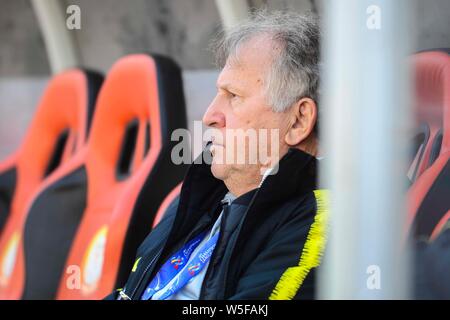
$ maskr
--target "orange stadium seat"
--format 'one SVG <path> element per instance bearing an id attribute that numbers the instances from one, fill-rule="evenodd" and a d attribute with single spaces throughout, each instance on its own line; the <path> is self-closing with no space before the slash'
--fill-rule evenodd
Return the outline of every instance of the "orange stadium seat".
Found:
<path id="1" fill-rule="evenodd" d="M 164 215 L 170 206 L 177 204 L 181 190 L 182 186 L 182 183 L 181 183 L 175 187 L 167 196 L 162 203 L 158 210 L 153 223 L 153 228 L 161 221 L 164 216 Z"/>
<path id="2" fill-rule="evenodd" d="M 407 227 L 408 233 L 415 238 L 428 240 L 435 235 L 449 217 L 450 203 L 450 109 L 450 56 L 444 52 L 425 52 L 417 54 L 414 58 L 416 69 L 416 85 L 417 101 L 420 105 L 419 109 L 419 117 L 426 120 L 430 127 L 430 141 L 426 145 L 423 158 L 418 170 L 420 173 L 409 191 L 409 210 Z"/>
<path id="3" fill-rule="evenodd" d="M 159 206 L 165 197 L 183 178 L 187 166 L 174 164 L 171 160 L 171 152 L 175 142 L 171 140 L 171 133 L 178 128 L 186 128 L 186 118 L 181 73 L 177 65 L 167 58 L 142 54 L 128 56 L 119 60 L 111 69 L 100 92 L 89 141 L 82 154 L 57 170 L 54 175 L 54 179 L 43 187 L 31 206 L 24 233 L 25 271 L 16 279 L 16 283 L 21 289 L 21 294 L 13 298 L 36 299 L 101 299 L 123 283 L 131 270 L 137 248 L 149 231 Z"/>
<path id="4" fill-rule="evenodd" d="M 16 293 L 16 285 L 10 280 L 13 275 L 14 266 L 17 260 L 17 269 L 23 270 L 22 232 L 27 213 L 27 206 L 41 182 L 60 166 L 65 163 L 85 145 L 97 95 L 103 79 L 101 75 L 95 72 L 72 69 L 57 75 L 51 79 L 40 101 L 33 119 L 22 143 L 16 152 L 0 165 L 0 231 L 0 258 L 0 298 L 4 297 L 5 292 Z"/>
<path id="5" fill-rule="evenodd" d="M 409 172 L 411 182 L 414 182 L 425 170 L 431 166 L 436 159 L 439 153 L 439 149 L 442 142 L 443 111 L 445 107 L 443 98 L 442 85 L 436 86 L 437 82 L 442 81 L 439 74 L 440 66 L 449 58 L 445 52 L 432 50 L 419 53 L 414 55 L 412 59 L 415 76 L 415 88 L 414 111 L 416 115 L 417 126 L 419 129 L 414 139 L 414 144 L 415 148 L 414 152 L 415 158 Z"/>

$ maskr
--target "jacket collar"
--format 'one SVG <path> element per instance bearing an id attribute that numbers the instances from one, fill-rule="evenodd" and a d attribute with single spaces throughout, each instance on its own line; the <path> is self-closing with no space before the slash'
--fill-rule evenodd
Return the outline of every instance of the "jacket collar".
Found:
<path id="1" fill-rule="evenodd" d="M 312 156 L 300 150 L 291 148 L 287 153 L 280 161 L 277 173 L 268 175 L 261 185 L 258 194 L 258 203 L 265 205 L 282 202 L 296 194 L 299 194 L 308 190 L 312 190 L 316 187 L 317 179 L 317 160 Z"/>
<path id="2" fill-rule="evenodd" d="M 228 191 L 224 183 L 220 180 L 214 177 L 211 171 L 211 165 L 202 160 L 206 159 L 210 156 L 209 146 L 207 146 L 202 153 L 190 167 L 184 180 L 180 195 L 180 200 L 177 215 L 174 222 L 174 226 L 173 235 L 183 234 L 183 230 L 189 230 L 193 228 L 200 217 L 215 209 L 220 205 L 220 201 Z M 312 156 L 298 149 L 290 149 L 285 156 L 280 160 L 277 173 L 266 177 L 256 193 L 258 201 L 254 204 L 258 207 L 265 207 L 282 202 L 296 194 L 315 189 L 317 176 L 316 169 L 316 159 Z M 239 202 L 239 197 L 235 201 Z M 255 195 L 255 192 L 249 194 Z"/>

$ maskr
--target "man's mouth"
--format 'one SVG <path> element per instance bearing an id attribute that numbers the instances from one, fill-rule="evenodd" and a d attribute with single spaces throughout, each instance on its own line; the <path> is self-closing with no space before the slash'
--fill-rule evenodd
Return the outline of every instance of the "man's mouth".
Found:
<path id="1" fill-rule="evenodd" d="M 212 143 L 210 149 L 213 154 L 214 152 L 215 151 L 219 148 L 223 148 L 223 145 L 214 143 Z"/>
<path id="2" fill-rule="evenodd" d="M 217 137 L 213 136 L 212 135 L 211 141 L 211 145 L 214 146 L 222 146 L 224 145 L 217 140 L 223 140 L 221 139 L 217 139 Z"/>
<path id="3" fill-rule="evenodd" d="M 222 144 L 214 143 L 214 142 L 211 144 L 210 151 L 213 157 L 215 156 L 219 148 L 223 148 L 224 146 Z"/>
<path id="4" fill-rule="evenodd" d="M 213 137 L 211 141 L 211 147 L 223 147 L 223 144 L 219 142 Z"/>
<path id="5" fill-rule="evenodd" d="M 216 143 L 212 143 L 212 146 L 215 147 L 223 147 L 223 145 L 221 144 Z"/>

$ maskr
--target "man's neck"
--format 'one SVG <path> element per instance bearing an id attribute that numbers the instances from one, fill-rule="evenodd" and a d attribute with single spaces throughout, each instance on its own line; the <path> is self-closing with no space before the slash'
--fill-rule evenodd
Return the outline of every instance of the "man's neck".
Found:
<path id="1" fill-rule="evenodd" d="M 227 188 L 234 196 L 239 197 L 244 194 L 258 187 L 261 181 L 262 177 L 263 176 L 259 175 L 259 179 L 243 179 L 244 181 L 240 183 L 237 181 L 224 181 L 225 184 Z M 251 183 L 248 182 L 251 181 L 255 181 Z"/>

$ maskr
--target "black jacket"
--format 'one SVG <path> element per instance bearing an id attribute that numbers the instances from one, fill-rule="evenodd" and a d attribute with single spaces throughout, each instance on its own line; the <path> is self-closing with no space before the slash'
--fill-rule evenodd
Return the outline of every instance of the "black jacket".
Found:
<path id="1" fill-rule="evenodd" d="M 412 267 L 413 271 L 414 295 L 414 299 L 450 299 L 450 219 L 437 238 L 433 242 L 417 241 L 413 255 L 414 258 Z"/>
<path id="2" fill-rule="evenodd" d="M 259 188 L 242 195 L 225 208 L 218 241 L 210 261 L 202 286 L 200 299 L 313 299 L 315 292 L 315 268 L 319 263 L 325 244 L 326 214 L 326 194 L 324 190 L 316 190 L 317 164 L 315 158 L 299 150 L 292 149 L 280 160 L 278 173 L 267 177 Z M 171 254 L 199 233 L 211 228 L 221 211 L 221 200 L 227 191 L 223 182 L 212 175 L 209 164 L 193 164 L 188 171 L 178 201 L 168 209 L 164 218 L 147 237 L 138 249 L 136 263 L 124 288 L 119 290 L 106 298 L 116 299 L 118 295 L 126 299 L 139 299 L 151 279 Z"/>

